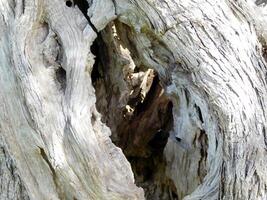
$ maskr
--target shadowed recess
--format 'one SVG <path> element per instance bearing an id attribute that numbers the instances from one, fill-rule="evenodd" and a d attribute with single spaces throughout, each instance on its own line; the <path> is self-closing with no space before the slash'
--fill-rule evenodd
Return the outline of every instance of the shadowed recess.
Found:
<path id="1" fill-rule="evenodd" d="M 166 176 L 165 171 L 166 163 L 163 152 L 169 136 L 169 132 L 172 128 L 173 124 L 172 111 L 173 106 L 171 101 L 164 93 L 159 77 L 155 71 L 144 66 L 141 66 L 131 63 L 131 52 L 123 48 L 124 42 L 116 34 L 115 25 L 110 24 L 105 30 L 101 31 L 91 47 L 91 52 L 96 56 L 94 66 L 91 75 L 93 85 L 95 88 L 97 100 L 96 104 L 98 110 L 102 115 L 102 121 L 111 128 L 112 134 L 111 139 L 116 145 L 122 149 L 124 154 L 130 163 L 135 177 L 136 184 L 144 189 L 146 199 L 151 200 L 159 199 L 164 200 L 178 200 L 174 183 Z"/>

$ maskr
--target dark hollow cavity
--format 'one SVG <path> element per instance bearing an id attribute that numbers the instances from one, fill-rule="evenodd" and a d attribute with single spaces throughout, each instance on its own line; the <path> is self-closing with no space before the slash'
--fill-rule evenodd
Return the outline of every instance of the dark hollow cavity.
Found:
<path id="1" fill-rule="evenodd" d="M 120 91 L 117 85 L 123 80 L 122 75 L 123 70 L 120 65 L 121 61 L 120 56 L 121 52 L 116 48 L 120 45 L 124 45 L 124 41 L 114 38 L 112 26 L 108 24 L 107 28 L 101 31 L 91 47 L 91 52 L 96 56 L 91 75 L 92 82 L 95 89 L 97 100 L 96 104 L 98 110 L 102 115 L 102 121 L 111 128 L 112 134 L 111 139 L 116 145 L 122 149 L 124 154 L 130 163 L 135 177 L 135 181 L 138 186 L 143 188 L 145 192 L 145 196 L 147 200 L 161 199 L 162 200 L 177 200 L 178 198 L 174 184 L 165 174 L 166 163 L 163 152 L 168 140 L 169 132 L 172 128 L 173 124 L 172 111 L 172 103 L 169 98 L 162 93 L 163 89 L 157 73 L 155 72 L 150 88 L 143 100 L 140 95 L 130 95 L 126 104 L 134 110 L 132 113 L 126 112 L 124 107 L 117 106 L 120 98 Z M 136 66 L 133 73 L 149 70 L 145 66 Z M 133 90 L 138 92 L 138 88 L 133 87 Z"/>

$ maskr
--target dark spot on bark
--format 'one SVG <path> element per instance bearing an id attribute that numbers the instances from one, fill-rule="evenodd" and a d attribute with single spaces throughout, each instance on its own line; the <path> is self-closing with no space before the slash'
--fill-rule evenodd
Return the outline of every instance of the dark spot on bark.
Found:
<path id="1" fill-rule="evenodd" d="M 262 48 L 262 54 L 266 62 L 267 62 L 267 45 L 263 45 Z"/>
<path id="2" fill-rule="evenodd" d="M 177 142 L 181 142 L 181 138 L 180 138 L 176 136 L 175 137 L 175 138 Z"/>
<path id="3" fill-rule="evenodd" d="M 225 194 L 225 185 L 224 180 L 225 182 L 226 173 L 225 162 L 222 163 L 221 172 L 221 179 L 219 183 L 219 199 L 223 199 L 223 198 Z"/>
<path id="4" fill-rule="evenodd" d="M 265 6 L 267 4 L 267 0 L 256 0 L 255 3 L 257 6 Z"/>
<path id="5" fill-rule="evenodd" d="M 22 14 L 24 14 L 25 10 L 25 0 L 22 0 Z"/>
<path id="6" fill-rule="evenodd" d="M 66 6 L 71 7 L 72 7 L 72 1 L 68 0 L 66 2 Z"/>
<path id="7" fill-rule="evenodd" d="M 267 139 L 266 128 L 264 126 L 262 131 L 263 131 L 264 140 L 266 148 L 267 148 Z"/>
<path id="8" fill-rule="evenodd" d="M 204 123 L 204 122 L 201 110 L 199 106 L 195 105 L 196 110 L 199 117 L 199 120 L 202 122 L 200 123 Z"/>
<path id="9" fill-rule="evenodd" d="M 188 90 L 186 89 L 184 89 L 185 97 L 187 106 L 189 106 L 190 98 L 190 94 Z"/>
<path id="10" fill-rule="evenodd" d="M 198 176 L 199 176 L 201 180 L 203 180 L 207 173 L 206 168 L 207 151 L 208 147 L 208 138 L 206 133 L 205 130 L 200 130 L 200 134 L 198 140 L 198 141 L 200 144 L 200 153 L 201 157 L 200 158 L 198 168 Z"/>
<path id="11" fill-rule="evenodd" d="M 60 68 L 56 69 L 55 74 L 57 82 L 58 80 L 60 90 L 61 90 L 65 91 L 66 87 L 66 73 L 65 69 L 61 68 L 63 67 L 58 67 Z"/>
<path id="12" fill-rule="evenodd" d="M 245 177 L 247 177 L 250 165 L 249 161 L 247 160 L 246 159 L 245 172 Z"/>

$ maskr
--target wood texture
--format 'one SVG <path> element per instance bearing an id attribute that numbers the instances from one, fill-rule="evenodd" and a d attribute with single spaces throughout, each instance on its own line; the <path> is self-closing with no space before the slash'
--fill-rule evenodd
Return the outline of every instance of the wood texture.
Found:
<path id="1" fill-rule="evenodd" d="M 155 70 L 159 77 L 161 87 L 165 89 L 165 95 L 172 100 L 173 127 L 164 150 L 164 157 L 167 164 L 165 174 L 174 183 L 177 198 L 187 200 L 214 199 L 267 199 L 267 119 L 266 109 L 267 101 L 267 70 L 266 65 L 267 13 L 264 1 L 240 0 L 224 0 L 220 1 L 204 0 L 187 1 L 173 0 L 102 0 L 83 2 L 74 0 L 69 8 L 64 0 L 0 0 L 0 178 L 0 199 L 52 199 L 94 199 L 144 199 L 144 191 L 135 185 L 133 173 L 129 164 L 121 149 L 115 146 L 110 139 L 111 131 L 101 120 L 101 116 L 96 108 L 96 98 L 91 76 L 95 60 L 90 48 L 102 30 L 115 20 L 116 33 L 121 45 L 129 50 L 132 61 L 137 66 Z M 116 77 L 117 64 L 103 63 L 114 69 L 110 77 Z M 126 87 L 125 85 L 118 89 L 119 97 Z M 125 103 L 122 98 L 120 103 Z"/>

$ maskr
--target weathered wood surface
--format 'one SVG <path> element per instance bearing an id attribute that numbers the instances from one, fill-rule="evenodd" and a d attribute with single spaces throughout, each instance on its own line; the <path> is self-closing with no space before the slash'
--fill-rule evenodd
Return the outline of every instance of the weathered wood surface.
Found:
<path id="1" fill-rule="evenodd" d="M 155 70 L 159 75 L 161 83 L 174 106 L 173 111 L 174 124 L 164 152 L 167 163 L 166 175 L 173 179 L 178 197 L 188 200 L 211 199 L 267 199 L 267 158 L 266 147 L 267 143 L 266 110 L 267 101 L 266 66 L 265 56 L 267 34 L 266 25 L 266 10 L 262 2 L 243 1 L 225 0 L 220 1 L 204 0 L 187 1 L 171 0 L 133 0 L 108 0 L 90 1 L 86 18 L 77 5 L 67 6 L 64 0 L 0 0 L 0 146 L 0 199 L 120 199 L 144 199 L 143 190 L 134 185 L 134 178 L 129 164 L 121 150 L 112 143 L 109 137 L 111 133 L 109 128 L 101 122 L 101 116 L 96 109 L 96 98 L 90 75 L 95 60 L 89 49 L 97 35 L 94 29 L 101 30 L 117 17 L 116 28 L 122 42 L 130 51 L 135 62 Z"/>

